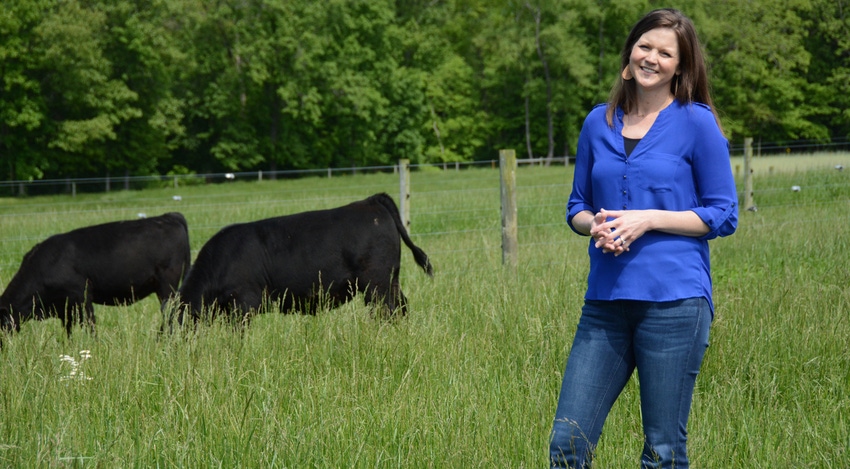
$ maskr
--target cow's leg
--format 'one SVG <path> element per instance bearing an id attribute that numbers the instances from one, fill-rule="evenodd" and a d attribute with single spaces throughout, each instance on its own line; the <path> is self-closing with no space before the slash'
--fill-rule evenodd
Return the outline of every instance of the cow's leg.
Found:
<path id="1" fill-rule="evenodd" d="M 196 330 L 202 321 L 212 321 L 212 315 L 202 301 L 200 304 L 196 303 L 188 304 L 180 304 L 176 311 L 178 326 L 182 327 L 190 320 L 194 330 Z M 214 309 L 215 304 L 209 307 Z"/>
<path id="2" fill-rule="evenodd" d="M 256 291 L 248 290 L 241 294 L 233 293 L 234 302 L 235 306 L 243 311 L 259 310 L 263 304 L 266 297 L 263 291 L 257 290 Z"/>
<path id="3" fill-rule="evenodd" d="M 92 287 L 91 282 L 87 280 L 84 295 L 83 304 L 78 304 L 80 312 L 80 323 L 81 327 L 87 327 L 93 336 L 95 333 L 95 321 L 94 310 L 91 291 L 92 291 Z"/>
<path id="4" fill-rule="evenodd" d="M 364 296 L 364 302 L 366 306 L 371 308 L 373 317 L 388 317 L 392 310 L 392 303 L 388 296 L 389 290 L 389 286 L 384 283 L 371 281 L 373 282 L 366 282 L 365 286 L 360 287 L 360 291 L 362 291 Z"/>
<path id="5" fill-rule="evenodd" d="M 173 333 L 174 323 L 176 319 L 181 326 L 183 321 L 182 315 L 186 305 L 181 304 L 179 296 L 176 292 L 171 292 L 164 300 L 160 297 L 160 309 L 162 320 L 160 330 L 160 334 L 164 333 L 167 327 L 169 333 Z"/>
<path id="6" fill-rule="evenodd" d="M 167 282 L 162 280 L 158 280 L 158 285 L 155 290 L 155 293 L 161 305 L 161 310 L 164 304 L 171 302 L 176 302 L 179 298 L 177 287 L 175 282 L 173 286 Z"/>
<path id="7" fill-rule="evenodd" d="M 393 316 L 397 314 L 404 316 L 407 314 L 407 299 L 402 292 L 399 279 L 399 269 L 397 265 L 393 271 L 391 277 L 391 282 L 388 295 L 387 296 L 387 301 L 390 308 L 390 312 Z"/>
<path id="8" fill-rule="evenodd" d="M 242 294 L 232 293 L 233 302 L 230 317 L 233 322 L 233 326 L 242 330 L 242 333 L 249 325 L 252 317 L 260 312 L 261 308 L 266 306 L 264 303 L 268 298 L 264 290 L 250 290 L 246 289 Z"/>
<path id="9" fill-rule="evenodd" d="M 391 292 L 390 296 L 393 300 L 393 304 L 391 307 L 391 311 L 392 315 L 399 314 L 404 317 L 407 313 L 407 299 L 403 293 L 401 289 L 399 281 L 394 281 L 391 288 Z"/>
<path id="10" fill-rule="evenodd" d="M 73 326 L 75 321 L 74 317 L 76 313 L 75 308 L 72 303 L 68 300 L 65 305 L 62 311 L 60 319 L 66 331 L 67 336 L 70 337 L 71 335 Z"/>
<path id="11" fill-rule="evenodd" d="M 407 307 L 407 300 L 402 293 L 398 281 L 393 281 L 390 285 L 382 284 L 377 284 L 368 288 L 365 293 L 365 304 L 372 307 L 374 316 L 384 318 L 391 318 L 398 314 L 405 315 Z"/>
<path id="12" fill-rule="evenodd" d="M 160 304 L 161 322 L 161 326 L 159 332 L 161 336 L 165 331 L 167 325 L 168 329 L 168 333 L 173 333 L 172 325 L 173 327 L 174 313 L 174 304 L 172 304 L 168 301 L 161 301 Z"/>
<path id="13" fill-rule="evenodd" d="M 68 298 L 66 301 L 61 318 L 65 330 L 68 337 L 72 336 L 73 327 L 77 324 L 81 325 L 85 323 L 85 316 L 86 314 L 82 302 L 72 298 Z"/>
<path id="14" fill-rule="evenodd" d="M 94 336 L 96 335 L 96 331 L 95 326 L 96 321 L 94 313 L 94 308 L 92 302 L 88 298 L 84 306 L 84 324 L 80 324 L 88 328 L 91 335 Z"/>

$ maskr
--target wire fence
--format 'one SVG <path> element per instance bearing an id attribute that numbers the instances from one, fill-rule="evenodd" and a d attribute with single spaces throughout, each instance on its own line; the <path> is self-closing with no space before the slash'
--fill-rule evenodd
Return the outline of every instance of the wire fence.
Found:
<path id="1" fill-rule="evenodd" d="M 755 138 L 753 144 L 755 156 L 780 155 L 789 155 L 793 154 L 798 155 L 802 153 L 839 152 L 843 152 L 850 151 L 850 138 L 846 137 L 840 138 L 833 138 L 827 141 L 819 140 L 764 141 Z M 742 155 L 745 150 L 745 144 L 742 142 L 733 142 L 729 149 L 733 156 Z"/>
<path id="2" fill-rule="evenodd" d="M 259 171 L 157 176 L 132 176 L 117 178 L 103 177 L 35 180 L 31 181 L 0 181 L 0 196 L 15 197 L 22 195 L 67 194 L 74 195 L 72 189 L 75 186 L 79 188 L 86 187 L 100 189 L 80 192 L 139 190 L 148 188 L 167 187 L 178 189 L 182 187 L 204 184 L 217 184 L 238 181 L 255 181 L 289 179 L 311 176 L 326 176 L 330 178 L 343 175 L 386 173 L 398 173 L 398 165 L 379 166 L 275 171 L 266 172 Z M 412 170 L 438 168 L 444 171 L 449 170 L 462 171 L 467 169 L 484 167 L 494 169 L 498 168 L 499 160 L 445 163 L 439 164 L 410 164 Z M 556 157 L 552 159 L 541 158 L 517 159 L 518 166 L 570 165 L 574 157 Z M 52 205 L 56 202 L 42 202 L 34 199 L 17 205 L 18 207 Z M 738 165 L 734 168 L 736 177 L 741 176 Z M 95 202 L 80 202 L 84 206 Z M 840 165 L 836 165 L 835 169 L 845 169 Z M 766 170 L 773 174 L 773 166 Z M 737 149 L 743 152 L 743 144 Z M 4 212 L 4 216 L 15 215 Z M 250 202 L 234 202 L 241 204 Z M 850 141 L 844 145 L 850 146 Z M 733 157 L 738 156 L 733 151 Z"/>
<path id="3" fill-rule="evenodd" d="M 0 204 L 0 243 L 4 248 L 0 258 L 0 280 L 7 282 L 19 265 L 22 255 L 37 243 L 51 235 L 78 227 L 137 216 L 155 215 L 169 211 L 182 211 L 190 220 L 190 234 L 194 256 L 205 241 L 227 224 L 315 209 L 344 205 L 367 194 L 386 192 L 398 198 L 398 167 L 380 167 L 376 168 L 358 168 L 356 172 L 338 170 L 328 173 L 308 172 L 312 179 L 273 182 L 266 184 L 205 185 L 188 191 L 185 185 L 168 186 L 171 190 L 123 191 L 74 197 L 14 197 L 11 204 Z M 429 255 L 441 258 L 462 255 L 501 261 L 501 235 L 498 169 L 498 161 L 474 164 L 440 165 L 439 170 L 412 165 L 415 192 L 410 209 L 414 220 L 412 231 L 417 243 L 425 243 Z M 521 229 L 526 231 L 563 228 L 564 201 L 568 190 L 566 160 L 548 162 L 561 167 L 561 184 L 533 183 L 522 185 L 526 195 L 520 199 Z M 221 176 L 221 182 L 269 180 L 255 173 L 239 173 L 231 177 Z M 544 246 L 549 243 L 544 236 L 536 235 L 519 249 Z M 547 161 L 538 159 L 517 162 L 522 167 L 543 166 Z M 547 224 L 534 221 L 542 210 L 549 213 L 543 217 L 553 220 Z M 337 177 L 343 174 L 371 174 L 373 177 Z M 332 178 L 330 183 L 318 181 L 315 176 Z M 485 202 L 477 204 L 465 204 L 470 198 Z M 304 186 L 316 186 L 317 192 L 305 191 Z M 457 238 L 470 239 L 468 243 L 455 243 Z M 202 196 L 188 195 L 197 190 L 204 191 Z M 62 230 L 54 231 L 56 226 L 65 226 Z"/>
<path id="4" fill-rule="evenodd" d="M 294 179 L 312 176 L 325 176 L 332 179 L 334 176 L 381 173 L 393 173 L 398 171 L 398 165 L 381 165 L 375 166 L 294 170 L 256 171 L 135 176 L 114 176 L 78 178 L 0 181 L 0 196 L 54 195 L 59 194 L 69 194 L 73 196 L 78 193 L 109 192 L 116 190 L 139 190 L 148 188 L 167 187 L 177 188 L 193 185 L 224 183 L 235 181 L 255 181 L 289 179 Z M 462 170 L 481 167 L 498 168 L 499 160 L 483 160 L 483 161 L 424 164 L 410 164 L 412 169 L 438 168 L 444 170 Z M 565 165 L 573 161 L 574 157 L 554 157 L 552 158 L 531 158 L 518 160 L 519 165 Z"/>
<path id="5" fill-rule="evenodd" d="M 415 195 L 410 208 L 413 220 L 412 231 L 416 242 L 427 245 L 429 255 L 440 257 L 468 256 L 498 263 L 502 255 L 498 176 L 484 172 L 491 181 L 481 184 L 482 172 L 472 168 L 498 169 L 499 161 L 442 165 L 426 185 L 414 180 Z M 267 189 L 247 186 L 242 189 L 205 193 L 202 199 L 191 201 L 191 210 L 210 215 L 207 222 L 190 224 L 194 256 L 203 242 L 228 223 L 216 214 L 223 214 L 246 221 L 268 211 L 271 204 L 275 211 L 287 213 L 289 207 L 307 207 L 326 208 L 347 203 L 362 193 L 387 192 L 394 196 L 398 194 L 398 178 L 386 177 L 368 179 L 336 177 L 345 174 L 392 174 L 398 171 L 397 166 L 304 172 L 308 175 L 335 178 L 331 192 L 307 193 L 300 186 L 288 190 L 276 184 Z M 0 256 L 0 281 L 7 282 L 18 268 L 22 254 L 38 242 L 55 233 L 48 228 L 41 230 L 21 230 L 16 228 L 34 217 L 63 219 L 70 224 L 78 221 L 90 224 L 126 218 L 129 210 L 124 197 L 117 196 L 110 198 L 15 198 L 15 204 L 0 205 L 0 243 L 4 251 Z M 587 239 L 571 235 L 564 219 L 565 205 L 570 189 L 567 168 L 553 180 L 522 179 L 518 184 L 518 235 L 520 258 L 525 262 L 531 252 L 549 252 L 535 257 L 537 263 L 562 265 L 564 260 L 559 256 L 562 249 L 585 249 Z M 755 198 L 760 212 L 786 206 L 810 206 L 811 219 L 798 218 L 773 222 L 768 217 L 757 222 L 768 228 L 772 223 L 803 228 L 818 217 L 817 212 L 827 205 L 850 204 L 846 196 L 833 196 L 850 192 L 848 177 L 836 183 L 821 183 L 796 190 L 819 195 L 803 201 L 790 195 L 795 187 L 755 187 Z M 187 206 L 173 195 L 166 199 L 161 191 L 150 197 L 143 191 L 132 195 L 135 216 L 151 215 Z M 264 180 L 271 179 L 257 173 L 209 175 L 215 182 Z M 547 164 L 544 159 L 516 160 L 521 168 Z M 411 164 L 414 174 L 428 175 L 427 168 Z M 569 160 L 562 158 L 548 163 L 567 167 Z M 464 204 L 469 200 L 487 200 L 483 205 Z M 470 239 L 468 243 L 447 242 L 459 238 Z M 176 185 L 166 186 L 178 189 L 185 186 L 180 179 Z M 850 222 L 850 214 L 842 220 L 835 220 L 838 224 Z"/>
<path id="6" fill-rule="evenodd" d="M 378 166 L 292 170 L 229 172 L 130 176 L 132 175 L 77 178 L 26 180 L 12 180 L 0 181 L 0 197 L 8 196 L 64 194 L 74 195 L 78 192 L 109 192 L 115 190 L 136 190 L 157 187 L 171 187 L 176 188 L 187 185 L 222 183 L 237 180 L 264 180 L 289 179 L 320 175 L 325 175 L 329 178 L 345 174 L 355 174 L 393 172 L 397 170 L 397 165 L 380 165 Z M 827 140 L 763 141 L 756 139 L 753 143 L 755 157 L 765 156 L 813 154 L 827 152 L 850 152 L 850 138 L 844 137 Z M 498 168 L 499 160 L 482 160 L 469 162 L 452 162 L 410 165 L 413 169 L 433 167 L 445 170 L 453 169 L 460 170 L 478 167 Z M 526 158 L 517 160 L 519 165 L 552 164 L 568 164 L 574 160 L 574 156 L 561 156 L 552 158 Z M 731 142 L 730 149 L 731 157 L 742 156 L 745 151 L 745 142 Z"/>

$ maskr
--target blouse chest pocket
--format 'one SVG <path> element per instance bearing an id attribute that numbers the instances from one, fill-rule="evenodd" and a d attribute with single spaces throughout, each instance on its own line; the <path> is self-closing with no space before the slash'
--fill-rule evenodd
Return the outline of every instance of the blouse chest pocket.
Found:
<path id="1" fill-rule="evenodd" d="M 674 191 L 677 185 L 676 176 L 684 158 L 678 155 L 670 154 L 649 152 L 641 154 L 631 162 L 636 170 L 637 184 L 640 189 L 656 193 L 662 193 Z"/>

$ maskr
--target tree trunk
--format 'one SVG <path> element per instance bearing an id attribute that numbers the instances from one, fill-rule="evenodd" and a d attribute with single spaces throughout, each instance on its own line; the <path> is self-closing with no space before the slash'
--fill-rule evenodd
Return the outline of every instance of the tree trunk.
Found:
<path id="1" fill-rule="evenodd" d="M 538 56 L 543 66 L 546 89 L 547 128 L 548 147 L 546 158 L 546 166 L 549 166 L 554 156 L 554 149 L 555 145 L 554 138 L 554 128 L 552 108 L 552 87 L 549 66 L 543 51 L 543 46 L 540 40 L 540 28 L 541 18 L 540 9 L 527 3 L 526 6 L 533 11 L 535 23 L 535 42 Z"/>
<path id="2" fill-rule="evenodd" d="M 526 92 L 524 101 L 525 123 L 526 144 L 528 157 L 529 159 L 533 158 L 533 153 L 531 143 L 530 116 L 530 99 L 528 93 Z M 530 81 L 526 78 L 526 84 Z"/>

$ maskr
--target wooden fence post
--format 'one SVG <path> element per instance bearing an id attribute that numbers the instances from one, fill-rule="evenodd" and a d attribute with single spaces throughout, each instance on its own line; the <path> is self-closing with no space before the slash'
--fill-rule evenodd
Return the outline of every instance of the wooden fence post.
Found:
<path id="1" fill-rule="evenodd" d="M 503 263 L 512 268 L 516 268 L 518 261 L 517 218 L 516 193 L 516 172 L 517 164 L 515 150 L 500 150 L 501 201 Z"/>
<path id="2" fill-rule="evenodd" d="M 409 210 L 410 188 L 410 173 L 409 169 L 410 163 L 410 159 L 400 159 L 399 162 L 398 167 L 400 182 L 400 186 L 399 209 L 402 222 L 406 230 L 410 233 L 410 214 Z"/>
<path id="3" fill-rule="evenodd" d="M 752 146 L 753 138 L 747 136 L 744 140 L 744 203 L 743 205 L 746 210 L 754 209 L 753 192 L 753 170 L 752 166 L 753 148 Z"/>

